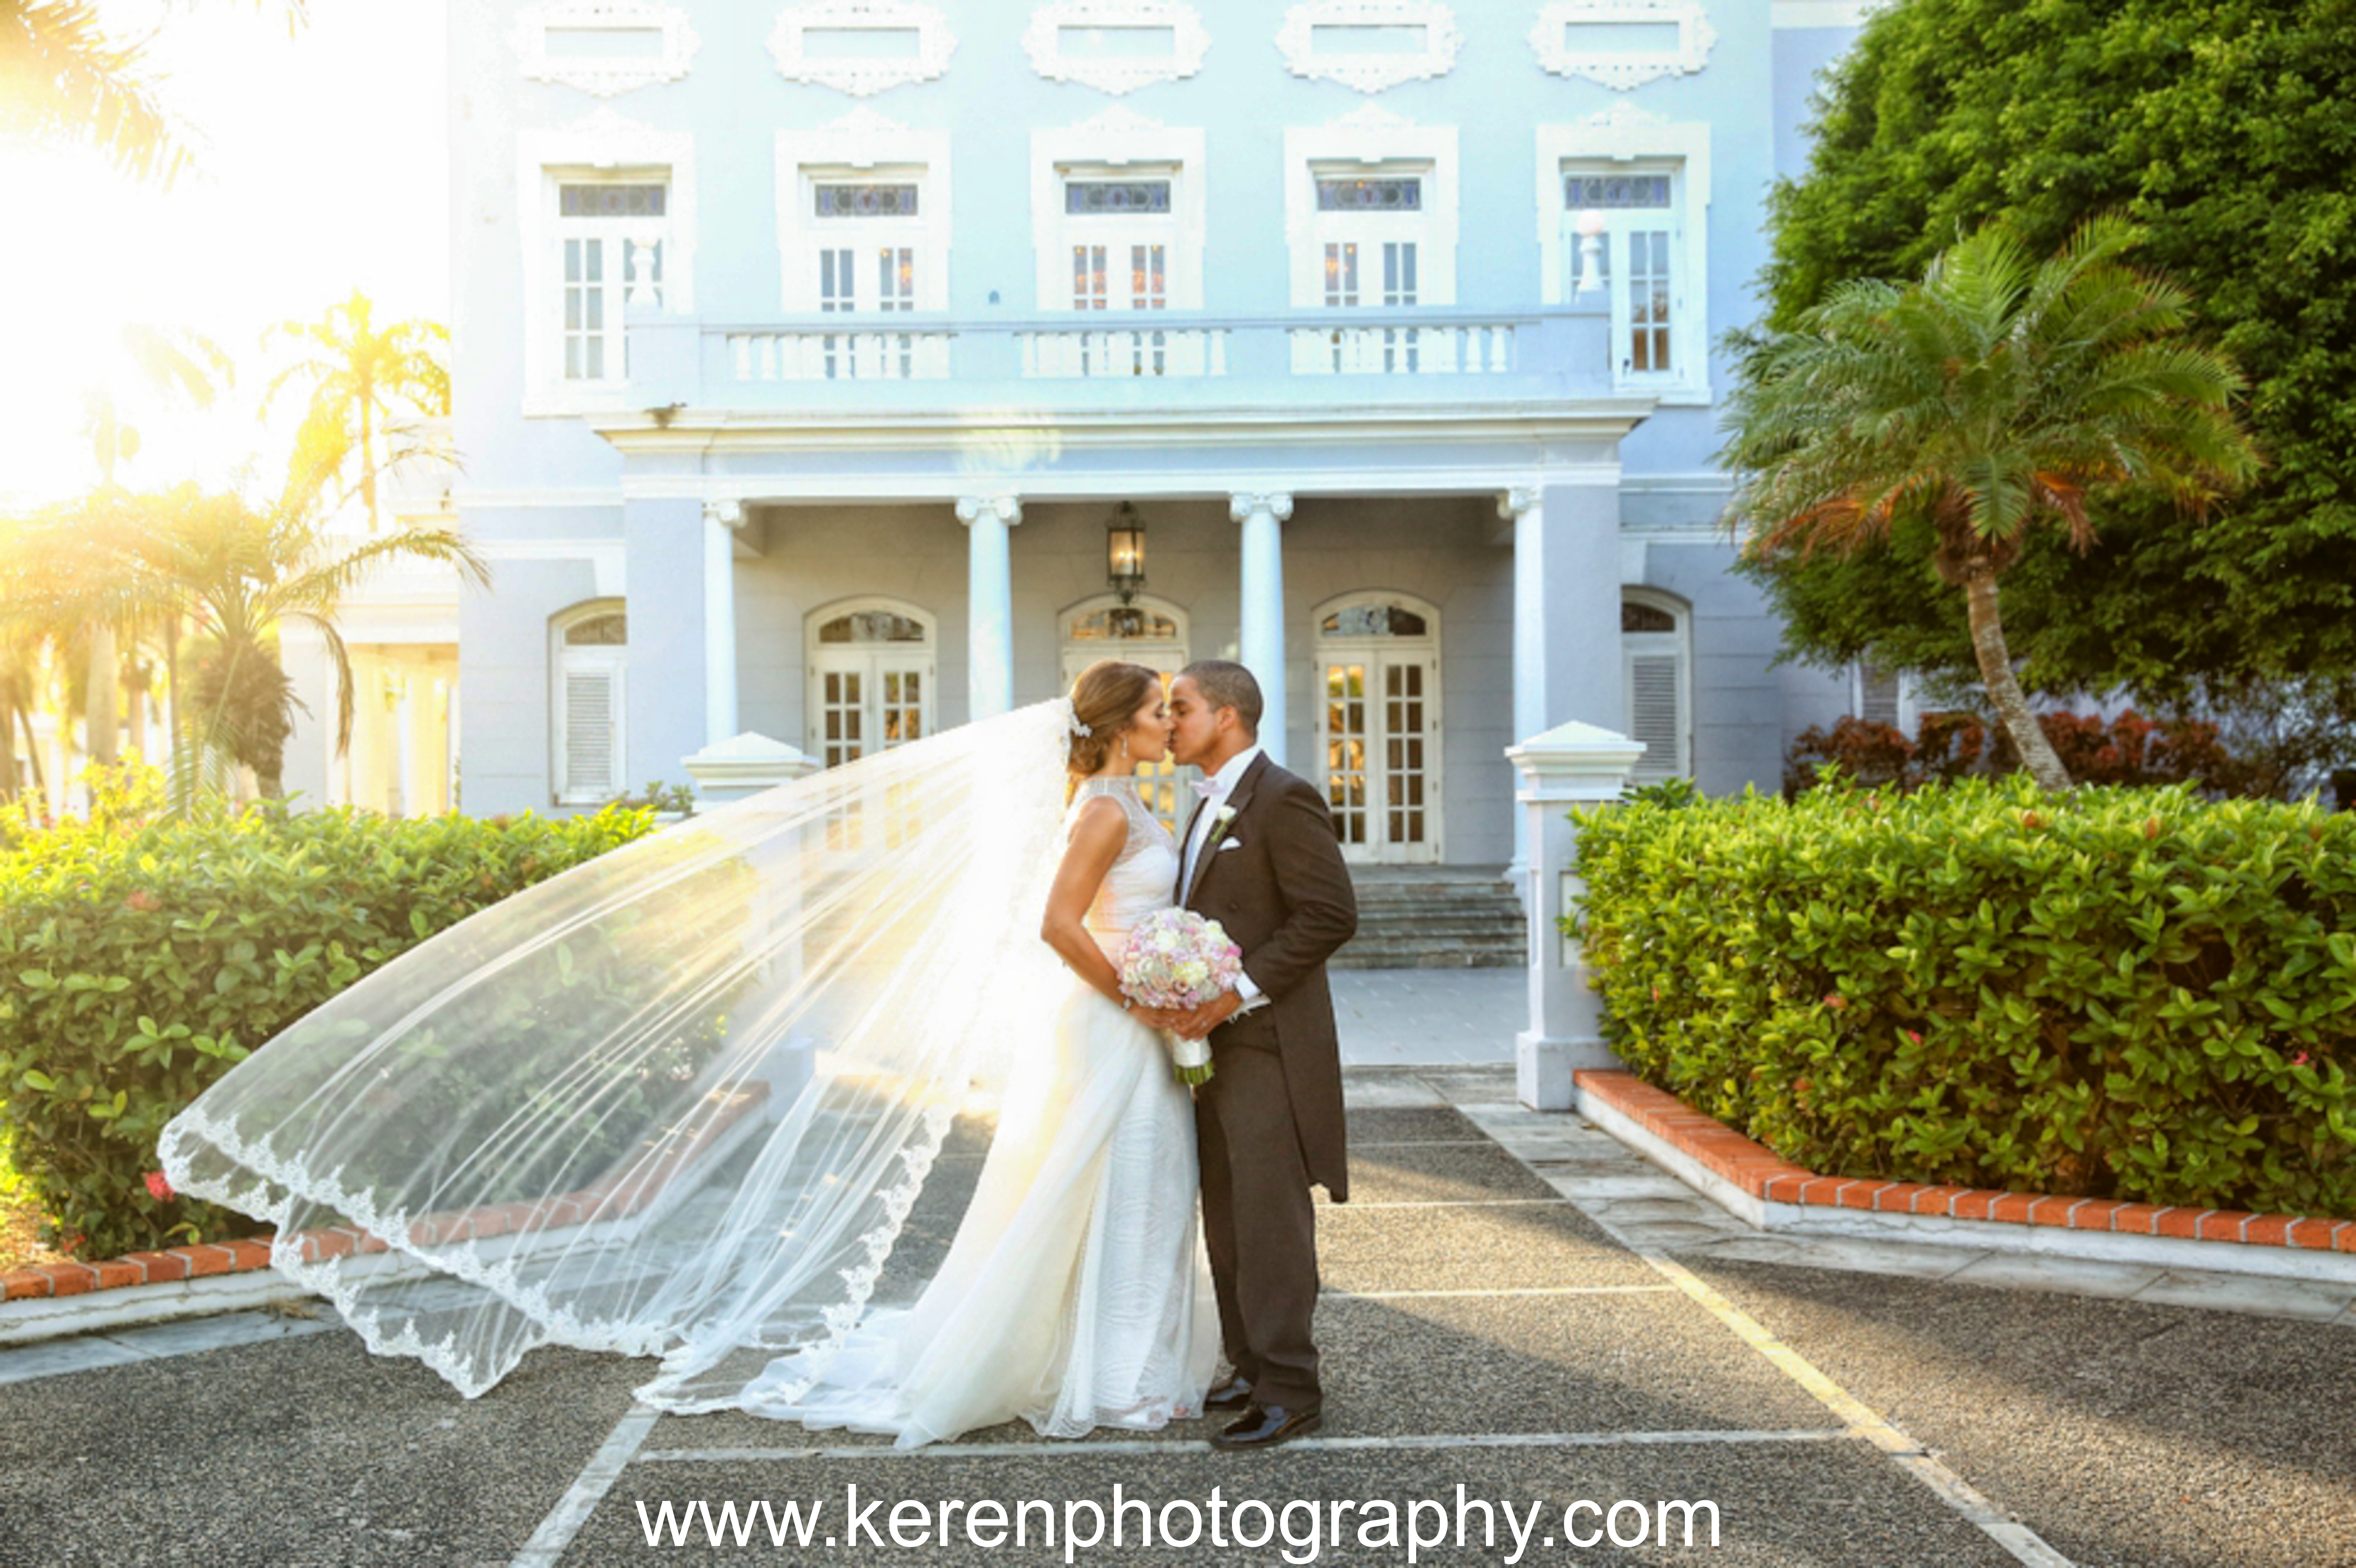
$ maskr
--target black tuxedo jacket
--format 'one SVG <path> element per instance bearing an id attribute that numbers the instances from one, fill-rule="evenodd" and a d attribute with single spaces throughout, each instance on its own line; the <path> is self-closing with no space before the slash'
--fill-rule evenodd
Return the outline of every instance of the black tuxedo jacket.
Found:
<path id="1" fill-rule="evenodd" d="M 1248 766 L 1224 805 L 1234 809 L 1223 826 L 1215 827 L 1196 859 L 1192 883 L 1175 890 L 1180 904 L 1217 921 L 1242 950 L 1244 969 L 1269 1001 L 1224 1023 L 1209 1037 L 1215 1057 L 1235 1049 L 1266 1050 L 1279 1054 L 1293 1121 L 1312 1180 L 1324 1186 L 1334 1202 L 1347 1200 L 1344 1121 L 1337 1039 L 1325 962 L 1355 932 L 1357 917 L 1354 891 L 1327 806 L 1312 784 L 1272 763 L 1264 752 Z M 1183 850 L 1194 828 L 1191 817 L 1181 842 L 1181 880 L 1185 876 Z"/>

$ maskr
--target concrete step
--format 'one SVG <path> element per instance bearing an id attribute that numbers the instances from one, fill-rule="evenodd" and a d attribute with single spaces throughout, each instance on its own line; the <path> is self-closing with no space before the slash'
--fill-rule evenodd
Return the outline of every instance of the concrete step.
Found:
<path id="1" fill-rule="evenodd" d="M 1341 968 L 1442 967 L 1512 967 L 1526 964 L 1526 920 L 1513 886 L 1495 869 L 1478 867 L 1358 867 L 1352 872 L 1359 915 L 1358 933 L 1330 962 Z"/>

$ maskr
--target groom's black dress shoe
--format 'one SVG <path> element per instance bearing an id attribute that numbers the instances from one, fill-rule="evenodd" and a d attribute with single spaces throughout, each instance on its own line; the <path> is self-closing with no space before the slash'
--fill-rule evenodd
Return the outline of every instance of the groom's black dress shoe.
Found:
<path id="1" fill-rule="evenodd" d="M 1205 1398 L 1204 1406 L 1205 1410 L 1243 1410 L 1251 1403 L 1251 1386 L 1248 1380 L 1237 1375 L 1214 1387 Z"/>
<path id="2" fill-rule="evenodd" d="M 1254 1403 L 1248 1408 L 1245 1415 L 1209 1439 L 1215 1449 L 1243 1449 L 1270 1447 L 1321 1426 L 1322 1413 L 1318 1408 L 1302 1409 Z"/>

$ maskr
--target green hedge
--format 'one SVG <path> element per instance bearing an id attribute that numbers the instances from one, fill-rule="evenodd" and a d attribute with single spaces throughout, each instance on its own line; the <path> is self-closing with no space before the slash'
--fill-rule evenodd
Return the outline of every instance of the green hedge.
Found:
<path id="1" fill-rule="evenodd" d="M 1897 795 L 1843 785 L 1799 797 L 1643 801 L 1576 815 L 1586 899 L 1576 917 L 1607 1006 L 1606 1037 L 1633 1072 L 1802 1164 L 1830 1174 L 2356 1218 L 2356 816 L 2263 801 L 2201 802 L 2186 789 L 2081 788 L 2057 800 L 2019 775 Z"/>
<path id="2" fill-rule="evenodd" d="M 16 832 L 0 864 L 0 1123 L 20 1170 L 49 1218 L 49 1241 L 82 1258 L 253 1232 L 255 1222 L 231 1211 L 150 1190 L 157 1136 L 166 1122 L 237 1060 L 337 991 L 423 939 L 529 886 L 652 830 L 652 810 L 611 809 L 579 818 L 388 818 L 348 806 L 294 813 L 278 802 L 186 822 L 143 821 L 116 815 L 117 797 L 87 820 Z"/>

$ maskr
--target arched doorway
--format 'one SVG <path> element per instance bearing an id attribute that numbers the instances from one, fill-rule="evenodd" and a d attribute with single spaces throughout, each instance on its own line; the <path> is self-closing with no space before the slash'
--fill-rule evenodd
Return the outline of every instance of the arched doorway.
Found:
<path id="1" fill-rule="evenodd" d="M 1188 662 L 1190 633 L 1187 613 L 1173 603 L 1146 595 L 1136 596 L 1125 611 L 1117 597 L 1106 593 L 1067 607 L 1061 615 L 1063 689 L 1067 692 L 1082 670 L 1101 658 L 1118 658 L 1142 665 L 1170 677 Z M 1180 768 L 1167 760 L 1140 773 L 1141 796 L 1174 834 L 1182 829 L 1195 798 L 1184 782 L 1201 776 L 1197 768 Z"/>
<path id="2" fill-rule="evenodd" d="M 915 605 L 885 598 L 864 598 L 825 606 L 808 616 L 806 646 L 809 689 L 807 706 L 808 753 L 829 768 L 932 733 L 936 724 L 934 703 L 936 629 L 933 617 Z"/>
<path id="3" fill-rule="evenodd" d="M 1318 754 L 1323 759 L 1328 802 L 1346 859 L 1358 863 L 1432 864 L 1442 859 L 1440 684 L 1440 621 L 1437 607 L 1411 594 L 1365 590 L 1328 601 L 1312 613 L 1322 688 Z"/>

